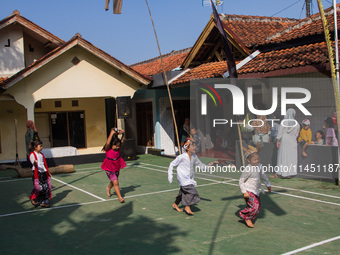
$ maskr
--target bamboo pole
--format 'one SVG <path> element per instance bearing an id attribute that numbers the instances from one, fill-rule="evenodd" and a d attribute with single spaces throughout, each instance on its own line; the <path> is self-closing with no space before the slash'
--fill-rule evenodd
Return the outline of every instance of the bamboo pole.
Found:
<path id="1" fill-rule="evenodd" d="M 239 137 L 240 141 L 240 148 L 242 163 L 243 167 L 245 167 L 245 161 L 243 151 L 243 145 L 241 132 L 239 123 L 238 125 L 237 123 Z"/>
<path id="2" fill-rule="evenodd" d="M 317 0 L 318 6 L 320 13 L 324 32 L 326 44 L 327 45 L 329 60 L 331 73 L 332 83 L 334 91 L 335 101 L 336 110 L 337 122 L 338 130 L 340 130 L 340 108 L 339 91 L 338 82 L 336 79 L 336 71 L 334 63 L 333 52 L 332 46 L 331 43 L 330 35 L 328 27 L 327 19 L 326 19 L 321 0 Z M 340 172 L 338 169 L 338 185 L 340 185 Z M 338 151 L 338 160 L 340 159 L 339 150 Z M 336 12 L 336 9 L 333 10 Z"/>
<path id="3" fill-rule="evenodd" d="M 172 113 L 173 121 L 174 123 L 178 146 L 179 154 L 181 154 L 181 147 L 180 145 L 178 132 L 177 125 L 175 117 L 173 104 L 170 90 L 166 73 L 165 69 L 161 52 L 157 35 L 151 12 L 148 4 L 147 0 L 145 0 L 149 13 L 153 28 L 157 44 L 161 62 L 162 67 L 165 80 L 168 94 L 170 102 L 171 109 Z"/>

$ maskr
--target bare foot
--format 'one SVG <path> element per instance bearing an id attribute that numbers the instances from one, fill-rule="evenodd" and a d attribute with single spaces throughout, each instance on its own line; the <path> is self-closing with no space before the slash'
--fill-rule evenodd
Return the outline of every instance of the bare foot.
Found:
<path id="1" fill-rule="evenodd" d="M 309 156 L 307 155 L 306 152 L 302 152 L 302 155 L 305 157 Z"/>
<path id="2" fill-rule="evenodd" d="M 108 197 L 111 197 L 111 195 L 109 187 L 106 187 Z"/>
<path id="3" fill-rule="evenodd" d="M 39 205 L 36 200 L 31 199 L 31 201 L 32 205 L 36 207 L 39 206 Z"/>
<path id="4" fill-rule="evenodd" d="M 245 220 L 247 226 L 251 228 L 254 228 L 254 226 L 251 220 Z"/>
<path id="5" fill-rule="evenodd" d="M 175 202 L 174 204 L 173 202 L 172 207 L 179 212 L 183 212 L 183 210 L 179 208 L 177 204 Z"/>
<path id="6" fill-rule="evenodd" d="M 184 209 L 185 212 L 189 215 L 194 215 L 194 214 L 191 210 L 190 206 L 186 206 Z"/>
<path id="7" fill-rule="evenodd" d="M 271 176 L 269 177 L 271 178 L 278 178 L 280 177 L 276 174 L 275 174 Z"/>
<path id="8" fill-rule="evenodd" d="M 125 199 L 123 198 L 119 198 L 120 203 L 124 203 L 125 201 Z"/>

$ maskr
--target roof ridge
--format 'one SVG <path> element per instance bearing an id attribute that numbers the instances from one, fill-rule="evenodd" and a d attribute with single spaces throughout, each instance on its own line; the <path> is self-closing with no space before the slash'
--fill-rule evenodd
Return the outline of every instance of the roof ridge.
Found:
<path id="1" fill-rule="evenodd" d="M 186 48 L 181 50 L 174 50 L 169 53 L 165 54 L 162 55 L 162 58 L 171 56 L 179 54 L 185 53 L 190 51 L 191 47 Z M 150 63 L 160 59 L 161 57 L 159 56 L 157 57 L 153 57 L 155 58 L 150 59 L 135 63 L 136 64 L 131 64 L 130 67 L 133 67 L 138 65 Z"/>
<path id="2" fill-rule="evenodd" d="M 231 20 L 232 21 L 248 21 L 267 22 L 296 22 L 297 20 L 298 19 L 290 18 L 277 17 L 259 16 L 245 15 L 227 14 L 219 14 L 221 17 L 223 21 Z"/>
<path id="3" fill-rule="evenodd" d="M 300 28 L 317 20 L 319 20 L 321 19 L 321 15 L 319 11 L 318 13 L 312 15 L 312 16 L 302 19 L 295 24 L 294 24 L 275 34 L 273 34 L 269 36 L 264 40 L 269 41 L 278 37 L 295 29 L 296 29 Z M 332 15 L 330 14 L 334 13 L 333 7 L 331 7 L 324 10 L 325 16 Z M 340 4 L 337 4 L 336 7 L 338 13 L 340 10 Z"/>
<path id="4" fill-rule="evenodd" d="M 0 21 L 0 27 L 3 23 L 4 24 L 12 19 L 13 19 L 13 22 L 17 22 L 22 26 L 27 27 L 27 28 L 32 30 L 32 27 L 37 30 L 43 33 L 47 36 L 55 40 L 55 43 L 60 45 L 64 43 L 65 41 L 54 34 L 48 31 L 42 27 L 38 25 L 34 22 L 22 16 L 18 10 L 14 10 L 12 14 L 5 18 L 1 20 Z"/>

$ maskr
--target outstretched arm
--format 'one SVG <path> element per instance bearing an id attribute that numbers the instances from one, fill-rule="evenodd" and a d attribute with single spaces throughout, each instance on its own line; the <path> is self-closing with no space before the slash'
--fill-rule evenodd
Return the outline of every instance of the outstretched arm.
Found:
<path id="1" fill-rule="evenodd" d="M 111 149 L 110 148 L 110 143 L 114 134 L 116 133 L 115 128 L 112 128 L 106 142 L 105 146 L 105 150 Z"/>
<path id="2" fill-rule="evenodd" d="M 179 163 L 179 159 L 177 156 L 170 164 L 168 170 L 168 179 L 169 183 L 172 183 L 173 179 L 173 169 L 176 165 L 177 167 Z"/>
<path id="3" fill-rule="evenodd" d="M 119 130 L 118 134 L 119 134 L 123 135 L 121 137 L 121 144 L 123 144 L 125 140 L 125 132 L 122 128 L 121 130 Z"/>

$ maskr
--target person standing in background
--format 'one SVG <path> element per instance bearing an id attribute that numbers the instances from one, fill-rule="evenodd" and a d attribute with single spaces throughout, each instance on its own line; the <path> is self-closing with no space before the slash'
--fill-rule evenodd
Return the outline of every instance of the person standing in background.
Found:
<path id="1" fill-rule="evenodd" d="M 26 152 L 26 157 L 29 162 L 29 156 L 32 151 L 32 149 L 31 145 L 34 140 L 34 134 L 37 133 L 37 130 L 35 126 L 33 121 L 31 120 L 27 120 L 26 122 L 26 126 L 27 130 L 25 134 L 25 138 Z"/>

